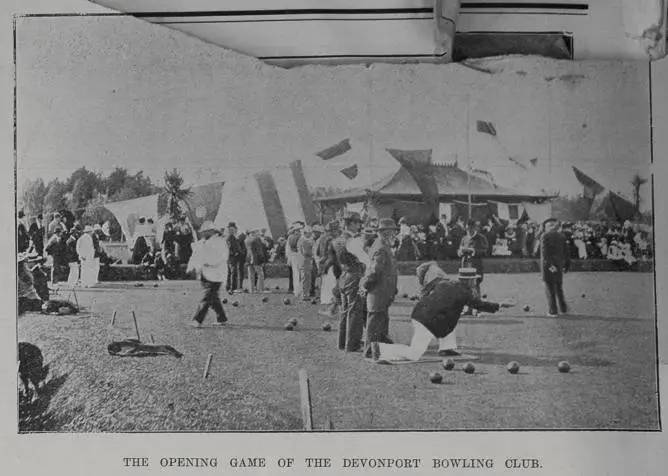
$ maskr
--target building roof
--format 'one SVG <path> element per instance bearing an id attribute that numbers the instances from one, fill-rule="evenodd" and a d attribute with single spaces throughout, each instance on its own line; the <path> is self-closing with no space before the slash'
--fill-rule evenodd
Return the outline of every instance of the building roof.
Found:
<path id="1" fill-rule="evenodd" d="M 459 199 L 467 197 L 469 193 L 469 176 L 470 178 L 470 189 L 473 200 L 526 201 L 544 200 L 553 198 L 549 195 L 521 191 L 499 186 L 474 174 L 470 174 L 456 165 L 449 165 L 433 164 L 433 172 L 441 199 Z M 315 200 L 323 202 L 350 202 L 375 197 L 414 199 L 419 200 L 422 195 L 417 184 L 406 168 L 402 167 L 399 170 L 376 182 L 369 187 L 355 189 L 330 196 L 316 198 Z"/>

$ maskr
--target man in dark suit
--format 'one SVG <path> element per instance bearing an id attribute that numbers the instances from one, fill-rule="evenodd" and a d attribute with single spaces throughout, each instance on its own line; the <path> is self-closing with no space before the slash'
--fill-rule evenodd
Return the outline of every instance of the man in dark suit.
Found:
<path id="1" fill-rule="evenodd" d="M 242 244 L 236 235 L 237 231 L 236 225 L 233 221 L 228 224 L 228 234 L 226 240 L 229 249 L 228 270 L 226 286 L 226 290 L 231 294 L 238 289 L 239 277 L 238 275 Z"/>
<path id="2" fill-rule="evenodd" d="M 566 303 L 563 291 L 563 274 L 569 270 L 570 264 L 570 255 L 566 247 L 565 240 L 561 233 L 557 229 L 557 220 L 553 218 L 548 218 L 543 222 L 544 232 L 541 237 L 540 246 L 540 254 L 541 258 L 540 265 L 542 278 L 545 284 L 546 294 L 549 308 L 548 316 L 553 317 L 557 316 L 558 309 L 565 315 L 568 311 L 568 307 Z"/>
<path id="3" fill-rule="evenodd" d="M 393 361 L 418 361 L 428 348 L 431 341 L 435 338 L 439 340 L 439 347 L 443 347 L 444 341 L 456 328 L 465 306 L 471 307 L 484 312 L 496 313 L 500 308 L 511 307 L 509 303 L 500 304 L 481 300 L 473 294 L 469 286 L 462 280 L 450 280 L 435 262 L 421 264 L 417 270 L 418 282 L 421 287 L 421 296 L 419 301 L 412 310 L 411 317 L 414 331 L 410 345 L 378 343 L 372 344 L 372 359 L 377 363 L 389 363 Z"/>
<path id="4" fill-rule="evenodd" d="M 397 266 L 391 247 L 398 230 L 394 220 L 390 219 L 381 219 L 377 230 L 378 236 L 369 250 L 370 263 L 360 283 L 362 293 L 366 294 L 367 314 L 367 327 L 365 357 L 371 357 L 371 342 L 393 343 L 389 337 L 389 309 L 394 300 L 397 293 Z"/>

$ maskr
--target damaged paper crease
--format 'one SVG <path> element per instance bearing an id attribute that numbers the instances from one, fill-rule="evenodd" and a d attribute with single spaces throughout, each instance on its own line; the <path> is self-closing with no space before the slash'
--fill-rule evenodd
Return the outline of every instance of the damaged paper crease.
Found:
<path id="1" fill-rule="evenodd" d="M 666 55 L 667 9 L 666 0 L 626 0 L 624 3 L 624 16 L 623 14 L 626 37 L 632 40 L 637 41 L 646 52 L 648 59 L 653 60 L 657 60 L 662 58 Z"/>
<path id="2" fill-rule="evenodd" d="M 223 2 L 211 0 L 89 0 L 94 3 L 129 14 L 142 20 L 176 30 L 215 45 L 260 59 L 265 63 L 287 68 L 312 64 L 332 65 L 382 63 L 445 63 L 508 55 L 537 55 L 556 59 L 579 60 L 658 60 L 666 55 L 666 0 L 550 0 L 546 2 L 483 0 L 476 2 L 453 0 L 345 0 L 230 0 Z"/>

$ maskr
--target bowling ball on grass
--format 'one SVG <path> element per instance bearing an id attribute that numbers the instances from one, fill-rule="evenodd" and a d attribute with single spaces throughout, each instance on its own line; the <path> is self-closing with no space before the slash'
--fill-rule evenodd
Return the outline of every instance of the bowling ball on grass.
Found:
<path id="1" fill-rule="evenodd" d="M 473 363 L 469 362 L 463 367 L 464 372 L 468 374 L 472 374 L 475 373 L 475 366 Z"/>
<path id="2" fill-rule="evenodd" d="M 509 363 L 508 362 L 507 368 L 508 372 L 509 372 L 512 374 L 516 374 L 519 372 L 520 366 L 518 362 L 513 361 Z"/>
<path id="3" fill-rule="evenodd" d="M 429 379 L 432 383 L 437 384 L 438 384 L 442 383 L 443 379 L 442 375 L 439 373 L 435 372 L 431 372 L 429 375 Z"/>
<path id="4" fill-rule="evenodd" d="M 448 358 L 443 360 L 442 365 L 444 369 L 449 371 L 454 369 L 455 367 L 455 362 L 452 358 Z"/>
<path id="5" fill-rule="evenodd" d="M 569 372 L 571 368 L 569 363 L 566 361 L 562 361 L 558 363 L 557 367 L 560 373 L 567 373 Z"/>

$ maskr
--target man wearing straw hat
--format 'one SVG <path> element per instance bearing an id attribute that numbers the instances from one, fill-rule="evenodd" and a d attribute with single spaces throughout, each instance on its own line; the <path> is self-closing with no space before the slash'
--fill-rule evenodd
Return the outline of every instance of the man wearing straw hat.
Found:
<path id="1" fill-rule="evenodd" d="M 376 230 L 378 235 L 368 252 L 370 259 L 370 263 L 360 283 L 361 293 L 366 295 L 367 318 L 366 343 L 365 356 L 371 357 L 371 342 L 393 343 L 389 337 L 389 309 L 394 300 L 397 293 L 397 266 L 391 247 L 399 229 L 392 218 L 387 219 L 381 219 Z"/>
<path id="2" fill-rule="evenodd" d="M 449 280 L 445 272 L 434 262 L 420 264 L 417 270 L 418 281 L 421 287 L 421 296 L 419 301 L 413 309 L 411 316 L 414 331 L 410 345 L 396 344 L 372 343 L 371 352 L 373 361 L 377 363 L 390 363 L 394 361 L 418 361 L 423 356 L 432 340 L 436 338 L 439 342 L 439 349 L 448 346 L 446 339 L 456 328 L 465 305 L 485 312 L 496 313 L 500 308 L 511 307 L 509 303 L 500 304 L 483 301 L 474 296 L 469 285 L 461 281 Z"/>
<path id="3" fill-rule="evenodd" d="M 201 239 L 196 243 L 190 260 L 188 264 L 188 272 L 195 271 L 204 289 L 204 294 L 201 302 L 193 318 L 192 327 L 200 328 L 210 308 L 214 310 L 217 318 L 214 325 L 221 326 L 228 321 L 219 296 L 219 292 L 223 282 L 226 282 L 228 271 L 229 249 L 226 241 L 211 221 L 205 221 L 199 231 Z"/>

